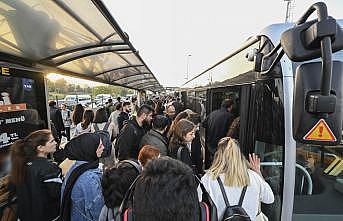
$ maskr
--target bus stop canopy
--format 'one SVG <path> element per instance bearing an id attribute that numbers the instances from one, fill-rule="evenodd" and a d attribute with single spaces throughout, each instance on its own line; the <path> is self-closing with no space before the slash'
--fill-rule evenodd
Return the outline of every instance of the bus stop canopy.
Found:
<path id="1" fill-rule="evenodd" d="M 101 0 L 0 0 L 0 60 L 28 67 L 33 67 L 44 72 L 53 72 L 114 85 L 118 85 L 138 90 L 162 91 L 163 88 L 130 42 L 127 34 L 123 32 Z"/>

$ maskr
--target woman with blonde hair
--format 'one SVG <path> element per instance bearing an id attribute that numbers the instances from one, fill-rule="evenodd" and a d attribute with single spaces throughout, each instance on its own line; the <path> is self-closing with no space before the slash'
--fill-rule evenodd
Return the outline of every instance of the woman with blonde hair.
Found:
<path id="1" fill-rule="evenodd" d="M 202 178 L 202 182 L 216 205 L 219 219 L 220 221 L 222 219 L 226 208 L 226 204 L 224 198 L 226 196 L 231 206 L 240 204 L 239 203 L 242 194 L 242 203 L 241 207 L 245 210 L 250 219 L 254 221 L 259 213 L 259 206 L 260 202 L 271 204 L 274 200 L 274 196 L 269 184 L 265 182 L 260 170 L 260 160 L 256 154 L 249 154 L 249 163 L 241 152 L 237 141 L 229 137 L 224 137 L 219 142 L 217 152 L 215 153 L 214 160 L 210 168 Z M 226 195 L 224 196 L 221 190 L 221 184 Z M 198 190 L 200 201 L 202 191 Z"/>

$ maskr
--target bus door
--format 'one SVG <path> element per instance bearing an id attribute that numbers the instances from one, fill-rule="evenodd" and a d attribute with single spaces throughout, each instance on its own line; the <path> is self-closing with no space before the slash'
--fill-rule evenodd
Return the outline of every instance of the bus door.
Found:
<path id="1" fill-rule="evenodd" d="M 246 157 L 250 153 L 255 152 L 261 157 L 263 174 L 266 180 L 270 184 L 275 196 L 275 200 L 273 204 L 269 205 L 262 205 L 262 211 L 272 220 L 276 221 L 280 220 L 281 208 L 281 203 L 283 187 L 283 174 L 284 142 L 284 111 L 282 99 L 282 80 L 279 78 L 269 78 L 255 83 L 217 88 L 208 90 L 211 105 L 210 110 L 212 111 L 219 108 L 222 101 L 227 98 L 234 100 L 234 111 L 235 117 L 240 117 L 240 127 L 239 136 L 240 148 Z"/>

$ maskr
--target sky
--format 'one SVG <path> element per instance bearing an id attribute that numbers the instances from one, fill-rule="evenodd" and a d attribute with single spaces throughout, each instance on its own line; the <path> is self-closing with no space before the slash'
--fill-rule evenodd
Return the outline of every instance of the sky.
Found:
<path id="1" fill-rule="evenodd" d="M 256 34 L 265 27 L 271 24 L 284 22 L 286 15 L 286 2 L 282 0 L 166 0 L 127 0 L 123 1 L 103 0 L 112 15 L 124 32 L 128 33 L 131 42 L 159 81 L 164 86 L 181 86 L 186 80 L 188 63 L 188 79 L 192 78 L 224 57 L 235 49 L 239 48 L 247 38 Z M 309 8 L 311 4 L 317 2 L 312 0 L 295 0 L 293 4 L 293 21 L 295 21 Z M 343 18 L 343 0 L 323 0 L 328 6 L 329 14 L 336 18 Z"/>
<path id="2" fill-rule="evenodd" d="M 54 82 L 59 79 L 63 78 L 69 83 L 73 84 L 77 84 L 81 85 L 85 87 L 89 86 L 92 87 L 101 86 L 105 86 L 106 84 L 101 83 L 93 81 L 77 78 L 54 73 L 51 73 L 47 75 L 47 77 L 48 79 Z"/>

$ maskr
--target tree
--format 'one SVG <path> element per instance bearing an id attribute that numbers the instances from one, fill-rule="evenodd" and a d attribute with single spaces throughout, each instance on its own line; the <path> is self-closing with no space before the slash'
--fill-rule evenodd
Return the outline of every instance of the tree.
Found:
<path id="1" fill-rule="evenodd" d="M 66 80 L 63 78 L 59 79 L 55 81 L 55 86 L 58 88 L 66 88 L 67 84 L 68 84 Z"/>
<path id="2" fill-rule="evenodd" d="M 74 94 L 75 92 L 76 85 L 74 84 L 68 84 L 67 87 L 67 93 L 70 94 Z"/>
<path id="3" fill-rule="evenodd" d="M 58 91 L 62 93 L 66 93 L 67 89 L 67 84 L 68 84 L 66 80 L 63 78 L 59 79 L 55 81 L 55 86 Z"/>
<path id="4" fill-rule="evenodd" d="M 47 78 L 47 83 L 48 91 L 51 92 L 51 91 L 55 91 L 55 86 L 54 82 L 48 79 Z"/>
<path id="5" fill-rule="evenodd" d="M 100 94 L 112 94 L 112 91 L 111 86 L 97 86 L 93 88 L 93 94 L 94 96 Z"/>

